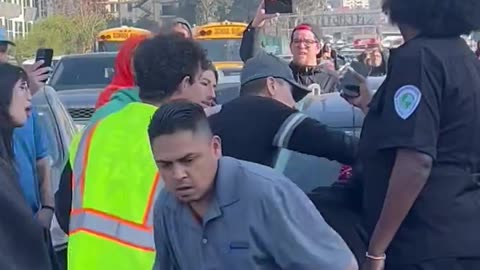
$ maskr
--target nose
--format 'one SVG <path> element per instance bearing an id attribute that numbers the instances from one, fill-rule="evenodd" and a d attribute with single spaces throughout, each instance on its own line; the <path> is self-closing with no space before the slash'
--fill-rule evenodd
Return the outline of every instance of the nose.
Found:
<path id="1" fill-rule="evenodd" d="M 304 41 L 300 41 L 302 42 L 299 42 L 297 46 L 301 49 L 306 49 L 307 47 L 306 43 Z"/>
<path id="2" fill-rule="evenodd" d="M 182 165 L 176 164 L 174 164 L 172 170 L 172 175 L 174 179 L 178 181 L 182 180 L 187 177 L 187 174 L 185 170 Z"/>

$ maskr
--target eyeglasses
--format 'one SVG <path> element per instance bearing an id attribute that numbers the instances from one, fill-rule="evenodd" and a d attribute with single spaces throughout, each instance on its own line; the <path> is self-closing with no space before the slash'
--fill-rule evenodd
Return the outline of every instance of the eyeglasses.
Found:
<path id="1" fill-rule="evenodd" d="M 292 43 L 293 42 L 296 45 L 301 45 L 299 44 L 303 43 L 308 47 L 309 47 L 313 45 L 318 43 L 318 41 L 313 39 L 293 39 Z"/>

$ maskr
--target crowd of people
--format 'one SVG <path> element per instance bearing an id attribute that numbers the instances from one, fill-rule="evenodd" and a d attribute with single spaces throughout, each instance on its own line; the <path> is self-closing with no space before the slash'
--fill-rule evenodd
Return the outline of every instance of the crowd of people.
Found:
<path id="1" fill-rule="evenodd" d="M 480 135 L 480 60 L 460 36 L 480 28 L 480 2 L 471 0 L 384 0 L 383 9 L 400 30 L 406 43 L 386 54 L 380 47 L 367 51 L 357 59 L 369 67 L 368 76 L 386 75 L 385 81 L 374 95 L 367 87 L 365 77 L 352 71 L 361 88 L 359 97 L 344 96 L 347 102 L 361 110 L 365 116 L 360 138 L 330 128 L 297 109 L 315 89 L 322 93 L 338 92 L 340 78 L 336 70 L 336 54 L 329 44 L 324 44 L 309 24 L 301 24 L 292 31 L 290 44 L 293 60 L 289 64 L 256 48 L 256 35 L 266 21 L 277 16 L 265 13 L 263 1 L 245 32 L 240 51 L 245 64 L 241 74 L 240 96 L 225 104 L 216 104 L 217 72 L 202 47 L 193 40 L 190 25 L 180 18 L 153 37 L 131 39 L 122 46 L 117 57 L 113 82 L 100 94 L 96 112 L 84 130 L 75 137 L 70 147 L 70 156 L 55 196 L 51 190 L 48 154 L 30 100 L 49 74 L 39 63 L 26 68 L 0 63 L 0 202 L 3 215 L 0 221 L 0 269 L 24 270 L 37 269 L 125 269 L 184 270 L 198 269 L 373 270 L 480 270 L 480 182 L 479 178 L 480 144 L 476 138 Z M 273 169 L 277 151 L 281 148 L 338 161 L 353 168 L 349 179 L 307 194 L 285 176 Z M 69 233 L 68 248 L 62 253 L 53 253 L 49 231 L 54 213 L 64 233 Z M 334 205 L 328 200 L 340 190 L 348 192 L 347 201 Z M 2 41 L 0 37 L 0 61 L 7 62 L 2 54 Z"/>

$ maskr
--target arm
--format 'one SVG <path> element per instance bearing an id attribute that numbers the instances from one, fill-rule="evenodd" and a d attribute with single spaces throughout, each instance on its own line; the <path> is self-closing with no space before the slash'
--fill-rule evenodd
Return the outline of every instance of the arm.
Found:
<path id="1" fill-rule="evenodd" d="M 40 191 L 40 198 L 42 206 L 47 206 L 54 207 L 55 203 L 53 194 L 51 186 L 51 172 L 49 159 L 50 158 L 46 157 L 41 159 L 36 162 L 37 171 L 39 179 Z"/>
<path id="2" fill-rule="evenodd" d="M 36 118 L 35 111 L 32 115 L 34 123 L 34 133 L 36 156 L 36 165 L 37 175 L 39 182 L 40 199 L 42 206 L 46 206 L 55 207 L 54 200 L 52 189 L 51 176 L 51 171 L 47 145 L 46 138 L 45 134 L 42 127 Z"/>
<path id="3" fill-rule="evenodd" d="M 250 23 L 245 30 L 243 34 L 243 37 L 241 42 L 240 51 L 240 56 L 243 62 L 245 62 L 249 59 L 253 57 L 258 49 L 256 44 L 256 40 L 258 32 L 257 29 L 253 28 Z"/>
<path id="4" fill-rule="evenodd" d="M 369 254 L 381 256 L 380 255 L 384 254 L 395 235 L 401 224 L 407 215 L 421 191 L 426 183 L 431 170 L 432 160 L 430 156 L 415 151 L 407 150 L 398 150 L 395 162 L 390 179 L 388 188 L 382 212 L 371 239 L 369 247 Z"/>
<path id="5" fill-rule="evenodd" d="M 335 160 L 343 164 L 350 165 L 354 163 L 357 149 L 358 139 L 343 132 L 334 130 L 329 128 L 325 125 L 301 113 L 297 112 L 292 114 L 286 119 L 278 130 L 274 140 L 274 145 L 280 147 L 306 154 L 327 158 L 331 160 Z"/>
<path id="6" fill-rule="evenodd" d="M 267 249 L 278 265 L 280 269 L 289 270 L 316 270 L 320 269 L 339 270 L 353 270 L 358 269 L 357 263 L 351 251 L 343 240 L 325 221 L 312 203 L 303 192 L 287 179 L 279 179 L 272 191 L 264 196 L 261 205 L 264 211 L 263 214 L 266 220 L 264 236 Z"/>
<path id="7" fill-rule="evenodd" d="M 247 27 L 243 34 L 243 36 L 240 48 L 240 55 L 243 62 L 245 62 L 249 59 L 255 56 L 259 49 L 259 45 L 257 41 L 258 34 L 258 30 L 262 28 L 267 20 L 274 18 L 278 16 L 277 14 L 266 14 L 264 7 L 264 0 L 261 0 L 256 12 L 255 18 L 253 20 Z"/>

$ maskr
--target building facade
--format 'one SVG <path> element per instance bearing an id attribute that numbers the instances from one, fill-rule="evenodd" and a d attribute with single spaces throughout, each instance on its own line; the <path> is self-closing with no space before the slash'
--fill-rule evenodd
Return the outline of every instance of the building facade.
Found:
<path id="1" fill-rule="evenodd" d="M 144 18 L 147 18 L 154 21 L 160 22 L 164 19 L 174 17 L 179 4 L 179 0 L 109 0 L 105 0 L 105 10 L 120 21 L 129 21 L 134 23 Z"/>
<path id="2" fill-rule="evenodd" d="M 346 7 L 352 9 L 368 9 L 370 6 L 370 0 L 343 0 L 343 7 Z"/>
<path id="3" fill-rule="evenodd" d="M 0 0 L 0 27 L 5 29 L 9 38 L 13 40 L 24 37 L 30 31 L 35 20 L 37 16 L 36 0 Z"/>

